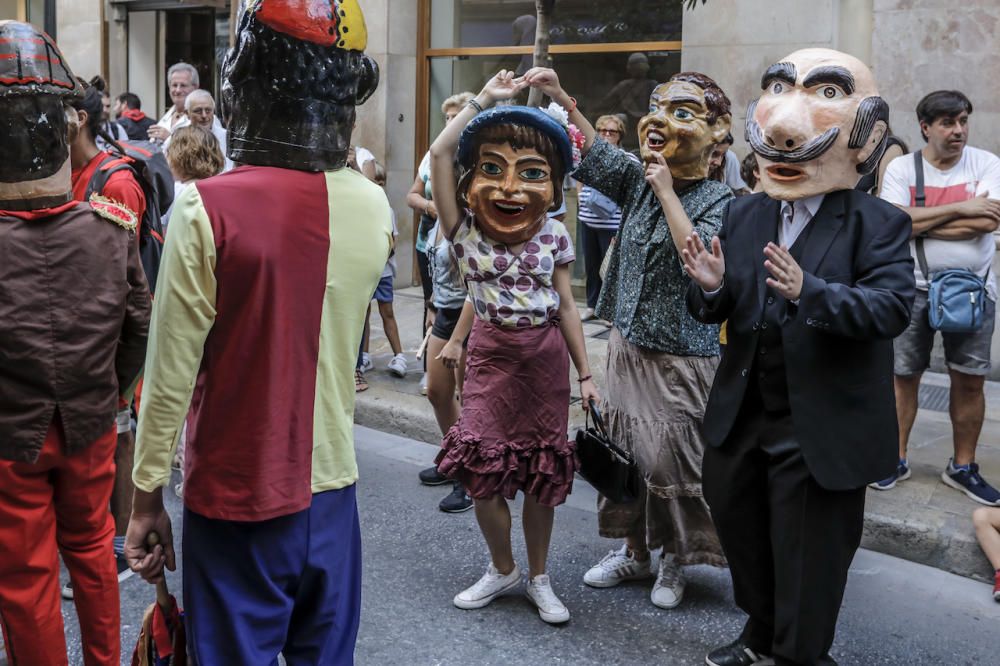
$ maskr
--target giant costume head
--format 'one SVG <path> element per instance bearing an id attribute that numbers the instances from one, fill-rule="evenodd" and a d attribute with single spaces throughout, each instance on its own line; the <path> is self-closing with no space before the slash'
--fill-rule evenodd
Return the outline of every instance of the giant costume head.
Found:
<path id="1" fill-rule="evenodd" d="M 684 72 L 675 75 L 667 82 L 656 87 L 650 96 L 649 113 L 640 120 L 638 125 L 641 153 L 644 162 L 651 162 L 656 152 L 663 156 L 673 177 L 678 180 L 699 180 L 708 176 L 709 160 L 714 146 L 725 138 L 731 127 L 730 101 L 720 87 L 708 76 L 694 72 Z"/>
<path id="2" fill-rule="evenodd" d="M 83 89 L 52 39 L 29 24 L 15 21 L 0 21 L 0 145 L 2 149 L 0 160 L 0 210 L 34 210 L 57 206 L 71 201 L 71 171 L 68 146 L 77 129 L 77 114 L 67 104 L 83 95 Z"/>
<path id="3" fill-rule="evenodd" d="M 887 142 L 888 106 L 879 95 L 872 72 L 861 61 L 847 54 L 827 49 L 804 49 L 791 54 L 765 71 L 761 83 L 763 95 L 749 105 L 746 122 L 746 139 L 757 156 L 763 189 L 772 198 L 788 201 L 798 200 L 822 193 L 853 188 L 861 176 L 876 168 Z"/>
<path id="4" fill-rule="evenodd" d="M 528 241 L 536 234 L 544 222 L 548 211 L 558 209 L 562 203 L 562 184 L 565 173 L 573 167 L 573 147 L 569 134 L 570 128 L 540 109 L 520 106 L 499 106 L 480 113 L 466 126 L 460 138 L 457 157 L 462 173 L 457 188 L 458 204 L 473 212 L 477 224 L 490 239 L 507 244 L 515 244 Z"/>
<path id="5" fill-rule="evenodd" d="M 236 162 L 313 171 L 337 169 L 346 165 L 356 105 L 363 103 L 376 89 L 379 74 L 376 62 L 363 53 L 367 40 L 366 25 L 357 0 L 251 0 L 240 22 L 235 47 L 229 52 L 224 67 L 221 107 L 228 124 L 229 157 Z"/>

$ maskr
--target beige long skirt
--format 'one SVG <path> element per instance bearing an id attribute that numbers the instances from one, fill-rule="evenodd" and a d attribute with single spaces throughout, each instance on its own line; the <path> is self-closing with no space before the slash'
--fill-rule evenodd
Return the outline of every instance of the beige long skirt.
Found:
<path id="1" fill-rule="evenodd" d="M 718 357 L 687 357 L 652 351 L 634 345 L 623 339 L 617 329 L 612 329 L 609 340 L 604 397 L 604 410 L 612 439 L 634 455 L 645 487 L 637 502 L 618 505 L 601 496 L 598 502 L 599 533 L 606 538 L 644 538 L 650 551 L 663 547 L 663 556 L 672 556 L 678 564 L 707 564 L 724 567 L 726 563 L 702 490 L 701 474 L 704 445 L 699 429 L 718 362 Z"/>

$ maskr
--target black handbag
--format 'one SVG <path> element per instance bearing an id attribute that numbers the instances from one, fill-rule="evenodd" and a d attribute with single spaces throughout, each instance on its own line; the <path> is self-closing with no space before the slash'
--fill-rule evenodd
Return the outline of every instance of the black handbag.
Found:
<path id="1" fill-rule="evenodd" d="M 579 473 L 588 482 L 601 494 L 615 503 L 627 503 L 635 501 L 639 495 L 638 473 L 632 456 L 613 443 L 609 437 L 601 415 L 595 403 L 591 400 L 584 428 L 578 431 L 576 437 L 577 454 L 581 463 Z M 593 428 L 589 423 L 593 419 Z"/>

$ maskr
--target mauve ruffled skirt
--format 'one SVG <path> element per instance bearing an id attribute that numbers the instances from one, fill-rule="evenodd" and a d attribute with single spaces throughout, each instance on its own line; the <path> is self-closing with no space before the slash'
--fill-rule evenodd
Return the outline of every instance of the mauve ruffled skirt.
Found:
<path id="1" fill-rule="evenodd" d="M 461 416 L 445 436 L 436 462 L 441 473 L 462 483 L 471 497 L 484 500 L 499 494 L 512 500 L 518 490 L 535 497 L 540 504 L 553 507 L 563 503 L 571 491 L 574 473 L 578 467 L 574 442 L 567 437 L 569 401 L 569 355 L 563 336 L 555 323 L 519 329 L 496 326 L 476 318 L 469 341 Z"/>

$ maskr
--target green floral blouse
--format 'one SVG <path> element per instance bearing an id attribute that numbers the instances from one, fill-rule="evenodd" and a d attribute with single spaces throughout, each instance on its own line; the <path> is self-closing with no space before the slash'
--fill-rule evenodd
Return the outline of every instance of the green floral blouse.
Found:
<path id="1" fill-rule="evenodd" d="M 613 248 L 596 310 L 597 316 L 613 322 L 625 339 L 637 346 L 683 356 L 714 356 L 719 354 L 719 326 L 697 323 L 687 311 L 686 293 L 690 280 L 684 271 L 681 259 L 672 240 L 662 208 L 650 185 L 646 183 L 644 166 L 633 161 L 622 151 L 598 139 L 572 176 L 576 179 L 598 190 L 616 202 L 622 209 L 621 225 Z M 724 183 L 705 179 L 679 193 L 680 202 L 697 232 L 707 246 L 721 228 L 724 211 L 734 195 Z"/>

